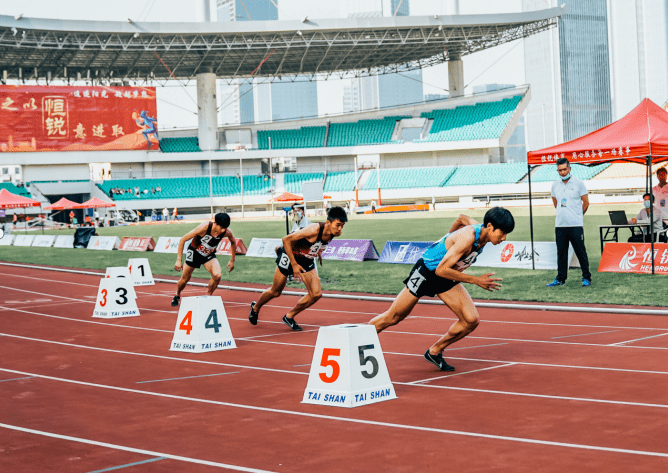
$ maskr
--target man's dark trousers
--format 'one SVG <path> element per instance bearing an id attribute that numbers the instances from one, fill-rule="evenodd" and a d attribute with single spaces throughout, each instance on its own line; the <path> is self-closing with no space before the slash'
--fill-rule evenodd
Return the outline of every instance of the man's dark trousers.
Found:
<path id="1" fill-rule="evenodd" d="M 591 274 L 589 270 L 589 264 L 584 241 L 584 231 L 583 227 L 555 227 L 555 236 L 557 248 L 558 270 L 557 280 L 563 283 L 566 281 L 569 264 L 568 258 L 569 242 L 570 242 L 579 261 L 582 271 L 582 275 L 583 279 L 591 280 Z"/>

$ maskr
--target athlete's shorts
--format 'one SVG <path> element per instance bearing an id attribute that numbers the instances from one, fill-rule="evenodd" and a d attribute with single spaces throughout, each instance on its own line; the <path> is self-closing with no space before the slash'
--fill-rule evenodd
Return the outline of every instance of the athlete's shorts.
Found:
<path id="1" fill-rule="evenodd" d="M 429 270 L 425 265 L 422 258 L 416 262 L 411 271 L 409 276 L 403 281 L 411 294 L 418 298 L 425 296 L 433 297 L 438 294 L 446 292 L 456 286 L 459 282 L 437 276 L 434 271 Z"/>
<path id="2" fill-rule="evenodd" d="M 288 276 L 294 276 L 293 269 L 290 262 L 289 258 L 282 247 L 276 250 L 277 256 L 275 261 L 279 270 L 283 275 Z M 296 257 L 297 262 L 307 273 L 315 269 L 316 269 L 315 262 L 313 259 L 300 257 Z"/>
<path id="3" fill-rule="evenodd" d="M 203 256 L 192 248 L 190 246 L 186 252 L 185 263 L 189 266 L 193 268 L 197 269 L 208 262 L 216 258 L 215 253 L 213 253 L 207 256 Z"/>

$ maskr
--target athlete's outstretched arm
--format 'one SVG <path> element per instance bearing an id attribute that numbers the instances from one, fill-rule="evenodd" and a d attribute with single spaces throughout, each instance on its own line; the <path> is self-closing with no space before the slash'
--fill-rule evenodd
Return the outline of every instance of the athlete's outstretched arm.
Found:
<path id="1" fill-rule="evenodd" d="M 208 222 L 203 222 L 194 229 L 182 237 L 179 242 L 177 253 L 177 259 L 174 268 L 177 271 L 181 271 L 183 263 L 182 262 L 183 251 L 185 242 L 193 238 L 198 235 L 202 236 L 206 234 L 206 230 L 208 226 Z"/>
<path id="2" fill-rule="evenodd" d="M 231 248 L 231 256 L 230 260 L 227 265 L 230 273 L 234 268 L 234 265 L 237 247 L 236 246 L 236 241 L 231 231 L 228 227 L 226 235 L 230 242 Z"/>
<path id="3" fill-rule="evenodd" d="M 452 233 L 466 226 L 471 225 L 475 225 L 480 223 L 468 216 L 461 213 L 453 224 L 448 233 Z"/>
<path id="4" fill-rule="evenodd" d="M 496 281 L 503 281 L 499 278 L 491 278 L 495 273 L 489 273 L 482 276 L 475 276 L 469 275 L 454 269 L 458 261 L 470 253 L 473 244 L 475 240 L 475 232 L 473 228 L 468 228 L 452 236 L 454 241 L 434 272 L 437 276 L 455 281 L 463 282 L 477 285 L 489 291 L 497 290 L 502 286 Z"/>
<path id="5" fill-rule="evenodd" d="M 283 243 L 284 249 L 289 258 L 295 275 L 300 274 L 304 272 L 303 268 L 298 264 L 293 253 L 292 244 L 300 239 L 305 238 L 310 241 L 315 242 L 319 232 L 319 224 L 311 224 L 303 229 L 287 235 L 282 239 Z"/>

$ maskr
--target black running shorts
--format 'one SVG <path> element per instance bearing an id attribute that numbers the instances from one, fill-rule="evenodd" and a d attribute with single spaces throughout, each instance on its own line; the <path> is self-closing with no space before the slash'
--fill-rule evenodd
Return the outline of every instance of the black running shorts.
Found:
<path id="1" fill-rule="evenodd" d="M 288 256 L 282 247 L 276 251 L 277 257 L 275 261 L 279 270 L 283 275 L 288 276 L 294 276 L 292 267 Z M 297 262 L 307 273 L 315 269 L 316 269 L 315 262 L 313 259 L 296 257 Z"/>
<path id="2" fill-rule="evenodd" d="M 188 247 L 186 253 L 185 263 L 189 266 L 193 268 L 197 269 L 208 262 L 216 258 L 215 253 L 213 253 L 207 256 L 203 256 L 192 248 Z"/>
<path id="3" fill-rule="evenodd" d="M 429 270 L 425 265 L 422 258 L 416 262 L 411 271 L 409 276 L 403 281 L 411 294 L 418 298 L 425 296 L 433 297 L 438 294 L 446 292 L 456 286 L 459 282 L 443 278 L 436 275 L 434 271 Z"/>

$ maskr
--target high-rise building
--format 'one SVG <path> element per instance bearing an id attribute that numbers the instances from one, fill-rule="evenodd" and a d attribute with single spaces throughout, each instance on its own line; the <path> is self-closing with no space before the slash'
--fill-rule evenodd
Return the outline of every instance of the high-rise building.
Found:
<path id="1" fill-rule="evenodd" d="M 610 123 L 612 119 L 611 106 L 607 8 L 606 0 L 575 0 L 569 3 L 570 11 L 559 19 L 558 27 L 529 37 L 524 40 L 526 82 L 531 85 L 532 99 L 527 108 L 527 142 L 529 151 L 577 138 Z M 523 0 L 523 10 L 532 11 L 545 8 L 545 0 Z M 552 7 L 556 0 L 551 0 Z"/>
<path id="2" fill-rule="evenodd" d="M 265 107 L 267 103 L 266 99 L 258 101 L 258 80 L 234 80 L 230 85 L 219 83 L 219 99 L 223 105 L 220 108 L 220 123 L 246 124 L 267 119 Z M 278 10 L 273 0 L 217 0 L 217 11 L 218 21 L 265 21 L 278 19 Z M 269 114 L 272 106 L 268 105 Z"/>
<path id="3" fill-rule="evenodd" d="M 661 105 L 668 99 L 668 0 L 608 0 L 611 88 L 612 120 L 619 119 L 639 104 L 645 97 Z"/>
<path id="4" fill-rule="evenodd" d="M 423 101 L 422 70 L 417 70 L 360 78 L 350 79 L 350 85 L 344 86 L 344 111 L 355 111 L 394 107 Z M 410 12 L 410 0 L 347 0 L 345 7 L 347 17 L 375 17 L 408 16 Z M 358 107 L 346 110 L 346 104 Z"/>

